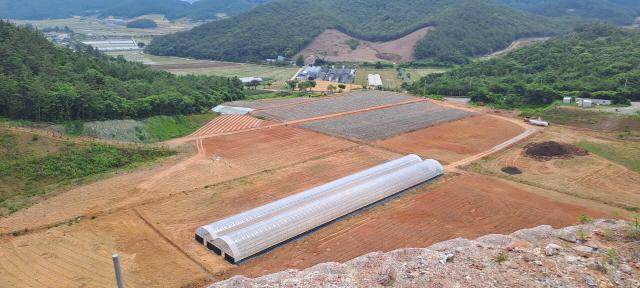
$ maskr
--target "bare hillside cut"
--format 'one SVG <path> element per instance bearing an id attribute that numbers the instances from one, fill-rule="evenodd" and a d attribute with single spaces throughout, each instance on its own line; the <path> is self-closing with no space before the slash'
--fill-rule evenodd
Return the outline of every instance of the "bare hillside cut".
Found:
<path id="1" fill-rule="evenodd" d="M 418 30 L 403 37 L 395 40 L 384 42 L 373 42 L 357 39 L 339 31 L 334 29 L 330 29 L 326 30 L 315 38 L 310 44 L 299 53 L 304 56 L 306 63 L 312 63 L 317 57 L 325 59 L 329 61 L 351 61 L 356 62 L 363 61 L 374 62 L 381 61 L 404 62 L 415 60 L 415 47 L 418 41 L 422 40 L 433 27 L 427 27 Z M 348 43 L 355 41 L 360 42 L 354 50 Z"/>

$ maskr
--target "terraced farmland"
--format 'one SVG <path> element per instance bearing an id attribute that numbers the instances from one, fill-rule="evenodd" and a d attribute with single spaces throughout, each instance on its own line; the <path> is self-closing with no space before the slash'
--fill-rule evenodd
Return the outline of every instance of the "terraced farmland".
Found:
<path id="1" fill-rule="evenodd" d="M 324 98 L 318 101 L 309 102 L 298 105 L 271 109 L 259 111 L 254 113 L 257 116 L 276 121 L 291 121 L 311 118 L 333 114 L 341 113 L 381 106 L 419 100 L 419 98 L 397 93 L 374 91 L 359 91 L 350 93 L 348 96 L 340 96 Z"/>
<path id="2" fill-rule="evenodd" d="M 447 108 L 428 102 L 417 102 L 378 110 L 348 115 L 343 117 L 327 119 L 309 123 L 302 124 L 301 127 L 323 133 L 335 136 L 363 141 L 371 141 L 386 138 L 403 133 L 474 115 L 471 113 L 460 110 Z"/>

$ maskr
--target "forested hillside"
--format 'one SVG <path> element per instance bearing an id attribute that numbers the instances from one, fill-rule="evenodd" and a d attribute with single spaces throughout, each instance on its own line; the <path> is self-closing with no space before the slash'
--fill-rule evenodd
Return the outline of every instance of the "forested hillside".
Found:
<path id="1" fill-rule="evenodd" d="M 216 14 L 221 13 L 229 15 L 237 15 L 269 0 L 201 0 L 192 4 L 178 0 L 0 0 L 0 18 L 9 19 L 46 19 L 67 18 L 73 16 L 106 16 L 127 17 L 131 18 L 147 14 L 162 14 L 171 19 L 186 17 L 196 20 L 216 19 Z"/>
<path id="2" fill-rule="evenodd" d="M 78 52 L 56 47 L 44 38 L 41 33 L 25 28 L 19 28 L 9 23 L 0 21 L 0 116 L 41 121 L 56 121 L 106 119 L 199 113 L 207 110 L 217 103 L 243 97 L 240 80 L 218 77 L 196 76 L 178 77 L 166 72 L 155 71 L 145 66 L 106 56 L 88 47 L 78 47 Z"/>
<path id="3" fill-rule="evenodd" d="M 372 41 L 384 41 L 398 38 L 425 26 L 435 26 L 437 32 L 431 33 L 416 46 L 418 58 L 434 57 L 444 62 L 465 63 L 467 56 L 483 54 L 506 46 L 515 39 L 522 37 L 549 35 L 559 31 L 561 26 L 545 18 L 510 9 L 491 0 L 353 0 L 349 1 L 333 0 L 318 1 L 314 0 L 284 0 L 270 3 L 233 18 L 209 23 L 188 31 L 155 39 L 147 49 L 149 53 L 157 54 L 238 61 L 248 61 L 261 60 L 279 55 L 293 55 L 307 45 L 316 36 L 326 29 L 335 28 L 357 38 Z"/>
<path id="4" fill-rule="evenodd" d="M 549 16 L 571 16 L 584 18 L 604 20 L 616 24 L 631 24 L 640 11 L 640 1 L 634 0 L 498 0 L 507 5 L 534 13 Z"/>
<path id="5" fill-rule="evenodd" d="M 598 23 L 579 27 L 569 35 L 550 40 L 543 43 L 517 50 L 503 57 L 485 61 L 480 61 L 444 74 L 430 75 L 415 83 L 413 89 L 416 93 L 471 96 L 473 100 L 509 107 L 531 104 L 547 104 L 564 96 L 570 96 L 612 99 L 617 103 L 625 103 L 627 99 L 640 100 L 640 30 L 618 28 L 605 24 Z"/>

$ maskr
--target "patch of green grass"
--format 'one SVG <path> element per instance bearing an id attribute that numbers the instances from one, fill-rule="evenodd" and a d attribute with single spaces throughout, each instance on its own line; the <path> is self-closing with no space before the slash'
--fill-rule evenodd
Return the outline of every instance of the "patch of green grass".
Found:
<path id="1" fill-rule="evenodd" d="M 271 93 L 255 95 L 246 97 L 245 99 L 248 100 L 260 100 L 264 99 L 283 98 L 287 98 L 308 97 L 316 97 L 320 95 L 321 94 L 307 94 L 300 92 L 292 92 L 283 91 L 279 92 L 271 92 Z"/>
<path id="2" fill-rule="evenodd" d="M 349 46 L 351 50 L 355 50 L 359 47 L 360 43 L 361 42 L 355 39 L 349 39 L 345 41 L 345 45 L 346 44 Z"/>
<path id="3" fill-rule="evenodd" d="M 259 77 L 265 79 L 270 79 L 274 82 L 269 89 L 287 89 L 286 81 L 290 80 L 299 69 L 298 67 L 293 67 L 289 66 L 285 67 L 281 67 L 264 65 L 243 64 L 238 66 L 216 67 L 197 69 L 180 69 L 170 70 L 170 72 L 180 75 L 192 74 L 197 75 L 203 75 L 229 77 Z"/>
<path id="4" fill-rule="evenodd" d="M 495 261 L 498 263 L 502 263 L 507 261 L 508 259 L 508 255 L 503 252 L 501 252 L 495 257 Z"/>
<path id="5" fill-rule="evenodd" d="M 34 196 L 45 195 L 51 191 L 80 181 L 87 178 L 120 169 L 127 169 L 163 157 L 175 154 L 175 151 L 147 148 L 125 148 L 108 145 L 81 145 L 68 142 L 60 142 L 56 144 L 55 152 L 44 154 L 33 153 L 26 147 L 7 147 L 16 143 L 16 134 L 1 134 L 0 141 L 0 151 L 14 151 L 17 156 L 10 158 L 0 157 L 0 216 L 9 213 L 13 213 L 29 206 Z"/>
<path id="6" fill-rule="evenodd" d="M 636 172 L 640 172 L 640 144 L 636 143 L 611 143 L 603 144 L 585 141 L 581 141 L 577 146 L 599 156 L 624 166 Z"/>
<path id="7" fill-rule="evenodd" d="M 148 118 L 143 121 L 145 130 L 147 131 L 150 137 L 147 142 L 159 142 L 188 135 L 194 132 L 199 128 L 216 117 L 216 114 L 212 113 L 207 113 L 205 114 L 183 116 L 157 116 Z"/>

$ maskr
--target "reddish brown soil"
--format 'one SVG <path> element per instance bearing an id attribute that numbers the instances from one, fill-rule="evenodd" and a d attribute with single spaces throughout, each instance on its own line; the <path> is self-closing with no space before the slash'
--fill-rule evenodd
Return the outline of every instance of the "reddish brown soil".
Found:
<path id="1" fill-rule="evenodd" d="M 336 179 L 398 157 L 399 155 L 382 150 L 359 146 L 324 158 L 310 161 L 275 171 L 261 173 L 257 175 L 235 180 L 154 203 L 139 208 L 140 213 L 170 239 L 190 255 L 199 261 L 206 264 L 209 269 L 215 273 L 220 273 L 232 267 L 221 258 L 215 255 L 192 240 L 195 229 L 200 226 L 267 203 Z"/>
<path id="2" fill-rule="evenodd" d="M 367 211 L 357 214 L 350 218 L 328 226 L 306 237 L 276 249 L 264 255 L 237 266 L 225 273 L 224 278 L 239 274 L 254 277 L 288 269 L 301 269 L 325 262 L 342 262 L 367 253 L 377 251 L 387 251 L 408 247 L 425 247 L 437 242 L 459 237 L 472 238 L 491 233 L 508 233 L 524 228 L 547 224 L 558 227 L 574 224 L 578 216 L 582 214 L 600 217 L 602 213 L 582 207 L 555 201 L 529 192 L 498 179 L 475 175 L 463 175 L 446 181 L 434 187 L 425 187 Z"/>
<path id="3" fill-rule="evenodd" d="M 593 154 L 569 159 L 554 159 L 547 161 L 539 161 L 523 155 L 524 143 L 516 147 L 493 155 L 490 159 L 486 159 L 479 162 L 482 170 L 492 174 L 507 176 L 499 170 L 506 166 L 514 166 L 522 170 L 522 174 L 512 176 L 515 180 L 545 189 L 551 190 L 582 198 L 595 200 L 609 205 L 621 207 L 640 207 L 640 174 L 620 165 L 614 163 Z M 572 128 L 556 126 L 545 129 L 544 133 L 538 135 L 529 141 L 538 143 L 551 141 L 574 144 L 584 140 L 616 144 L 615 136 L 610 139 L 602 139 L 603 135 L 587 131 L 577 131 Z"/>
<path id="4" fill-rule="evenodd" d="M 357 145 L 351 142 L 292 127 L 282 126 L 232 135 L 209 138 L 205 140 L 198 140 L 199 153 L 183 161 L 166 163 L 161 167 L 134 172 L 70 190 L 61 195 L 44 201 L 0 220 L 0 233 L 6 233 L 27 228 L 45 227 L 53 223 L 64 222 L 77 216 L 92 215 L 130 207 L 172 195 L 267 170 L 294 164 L 325 155 Z"/>
<path id="5" fill-rule="evenodd" d="M 257 118 L 245 115 L 225 115 L 217 117 L 208 123 L 203 126 L 191 135 L 189 136 L 203 136 L 214 135 L 222 133 L 245 130 L 264 126 L 268 126 L 271 122 L 262 120 Z"/>
<path id="6" fill-rule="evenodd" d="M 165 241 L 132 212 L 122 212 L 92 220 L 84 220 L 71 226 L 65 225 L 55 228 L 14 238 L 9 242 L 0 240 L 0 287 L 116 287 L 111 256 L 113 252 L 120 255 L 126 287 L 179 287 L 184 283 L 207 276 L 205 271 Z"/>
<path id="7" fill-rule="evenodd" d="M 334 29 L 326 30 L 318 36 L 305 48 L 298 55 L 304 55 L 307 63 L 311 63 L 318 57 L 331 61 L 367 61 L 372 62 L 381 61 L 404 62 L 415 60 L 414 52 L 416 43 L 424 38 L 429 31 L 434 28 L 428 27 L 416 31 L 404 37 L 394 40 L 386 42 L 372 42 L 360 40 L 360 44 L 357 49 L 353 50 L 345 42 L 350 39 L 356 39 Z"/>
<path id="8" fill-rule="evenodd" d="M 481 115 L 415 131 L 384 140 L 375 142 L 374 145 L 405 153 L 414 153 L 423 157 L 436 159 L 446 164 L 454 162 L 489 149 L 516 136 L 524 131 L 521 127 L 515 124 L 496 117 L 485 115 Z"/>

